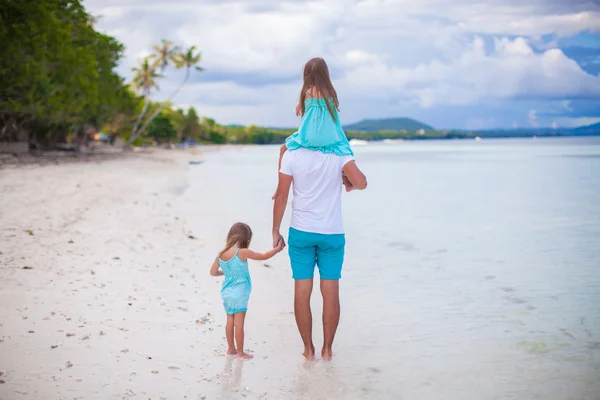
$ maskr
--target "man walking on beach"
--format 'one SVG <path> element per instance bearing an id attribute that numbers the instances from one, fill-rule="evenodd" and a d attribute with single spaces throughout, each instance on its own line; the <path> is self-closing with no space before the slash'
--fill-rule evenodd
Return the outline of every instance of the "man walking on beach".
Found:
<path id="1" fill-rule="evenodd" d="M 323 359 L 328 360 L 332 359 L 332 345 L 340 317 L 339 284 L 344 256 L 345 240 L 342 217 L 341 201 L 342 185 L 343 181 L 347 191 L 365 189 L 367 185 L 366 178 L 356 165 L 352 156 L 339 156 L 301 148 L 296 150 L 285 152 L 281 161 L 277 190 L 274 196 L 273 223 L 273 246 L 286 242 L 280 233 L 280 226 L 286 207 L 290 188 L 293 180 L 293 191 L 292 214 L 288 240 L 290 261 L 295 282 L 294 307 L 296 322 L 304 344 L 304 357 L 308 360 L 313 360 L 315 353 L 312 336 L 312 314 L 310 305 L 315 265 L 319 267 L 320 287 L 323 298 L 323 319 L 324 341 L 321 353 Z"/>

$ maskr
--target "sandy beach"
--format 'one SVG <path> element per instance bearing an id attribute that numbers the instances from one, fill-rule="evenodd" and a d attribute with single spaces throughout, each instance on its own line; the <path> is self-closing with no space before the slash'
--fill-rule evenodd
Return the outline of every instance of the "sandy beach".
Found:
<path id="1" fill-rule="evenodd" d="M 224 365 L 214 363 L 223 345 L 221 327 L 214 321 L 219 299 L 206 300 L 208 290 L 217 295 L 218 281 L 210 278 L 204 268 L 198 268 L 210 255 L 203 254 L 202 243 L 189 228 L 173 203 L 185 185 L 185 171 L 189 161 L 200 159 L 199 154 L 166 151 L 143 155 L 132 155 L 105 162 L 70 163 L 52 166 L 23 166 L 0 170 L 0 206 L 1 234 L 0 257 L 0 399 L 47 399 L 70 398 L 97 399 L 120 398 L 184 398 L 193 385 L 196 398 L 211 397 L 210 381 L 216 381 Z"/>

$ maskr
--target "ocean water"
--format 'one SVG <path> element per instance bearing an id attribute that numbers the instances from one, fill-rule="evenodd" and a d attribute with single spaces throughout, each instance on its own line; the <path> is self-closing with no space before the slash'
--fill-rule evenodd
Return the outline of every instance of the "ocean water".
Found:
<path id="1" fill-rule="evenodd" d="M 258 354 L 254 361 L 234 366 L 223 359 L 226 380 L 221 384 L 222 398 L 237 398 L 240 386 L 251 398 L 396 399 L 600 399 L 600 138 L 557 138 L 549 139 L 525 139 L 381 143 L 355 147 L 357 163 L 368 177 L 369 189 L 342 195 L 348 248 L 341 283 L 342 316 L 334 348 L 334 362 L 304 363 L 301 358 L 302 345 L 293 320 L 293 284 L 286 253 L 253 267 L 253 291 L 247 323 L 248 346 Z M 222 243 L 230 225 L 239 219 L 248 222 L 254 230 L 253 248 L 269 249 L 272 203 L 270 199 L 276 184 L 277 147 L 237 147 L 207 153 L 203 164 L 189 167 L 189 186 L 180 203 L 192 225 L 206 233 L 201 239 L 206 252 L 202 262 L 210 263 Z M 320 299 L 317 280 L 313 297 L 316 347 L 321 346 Z M 214 305 L 220 308 L 216 285 Z M 289 222 L 289 207 L 284 226 Z"/>

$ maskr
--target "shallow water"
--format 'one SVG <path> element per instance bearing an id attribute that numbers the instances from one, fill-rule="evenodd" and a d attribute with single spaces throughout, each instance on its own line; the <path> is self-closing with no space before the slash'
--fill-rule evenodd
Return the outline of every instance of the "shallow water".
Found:
<path id="1" fill-rule="evenodd" d="M 336 339 L 334 362 L 303 363 L 300 356 L 301 344 L 293 316 L 291 271 L 284 252 L 267 262 L 272 268 L 254 265 L 253 288 L 247 323 L 248 346 L 258 354 L 254 361 L 242 363 L 224 359 L 219 394 L 224 398 L 240 396 L 271 398 L 484 399 L 600 399 L 600 138 L 561 138 L 466 141 L 406 142 L 394 144 L 372 144 L 355 148 L 357 161 L 368 177 L 369 189 L 344 195 L 344 213 L 348 246 L 341 285 L 342 318 Z M 237 148 L 208 153 L 204 164 L 189 167 L 190 186 L 180 200 L 189 222 L 215 235 L 202 238 L 205 248 L 218 250 L 230 225 L 237 220 L 248 221 L 255 233 L 253 247 L 266 250 L 270 246 L 271 198 L 276 182 L 276 147 Z M 318 281 L 313 295 L 316 345 L 321 343 Z M 218 304 L 218 285 L 210 294 Z"/>

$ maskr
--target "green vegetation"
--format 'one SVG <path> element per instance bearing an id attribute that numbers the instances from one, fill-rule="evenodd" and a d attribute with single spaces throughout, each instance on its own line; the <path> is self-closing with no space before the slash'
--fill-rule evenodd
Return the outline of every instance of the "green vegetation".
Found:
<path id="1" fill-rule="evenodd" d="M 93 27 L 95 20 L 85 10 L 79 1 L 57 0 L 5 0 L 0 3 L 0 41 L 3 45 L 0 65 L 0 139 L 27 140 L 42 143 L 64 141 L 67 136 L 83 137 L 90 128 L 114 121 L 119 115 L 135 112 L 136 100 L 121 77 L 112 72 L 124 50 L 123 46 L 113 38 L 95 31 Z"/>

